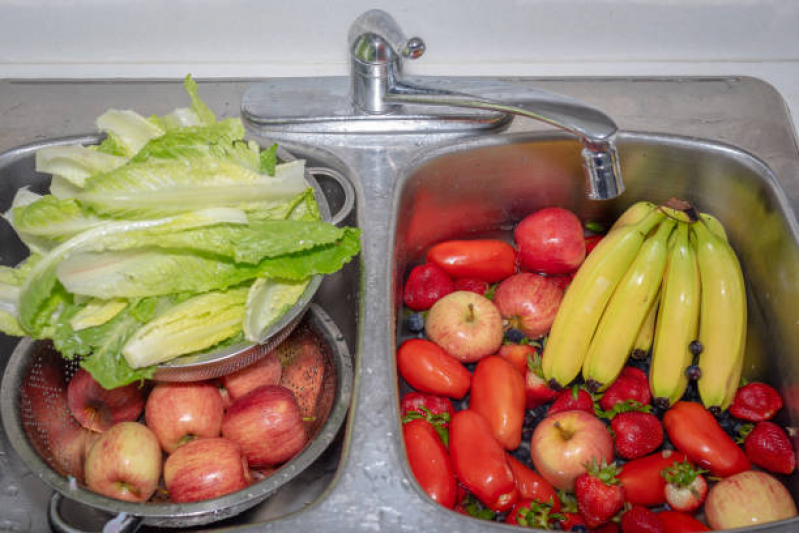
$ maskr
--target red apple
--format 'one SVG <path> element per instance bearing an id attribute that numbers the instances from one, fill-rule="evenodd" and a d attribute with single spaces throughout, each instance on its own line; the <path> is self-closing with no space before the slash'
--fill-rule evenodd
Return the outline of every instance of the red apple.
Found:
<path id="1" fill-rule="evenodd" d="M 268 385 L 258 388 L 234 402 L 225 414 L 222 424 L 222 435 L 240 445 L 250 466 L 254 468 L 270 467 L 285 462 L 301 451 L 308 440 L 298 404 L 292 392 L 282 386 Z"/>
<path id="2" fill-rule="evenodd" d="M 518 250 L 518 259 L 522 269 L 550 274 L 565 274 L 576 270 L 585 258 L 586 248 L 582 224 L 575 214 L 565 208 L 549 207 L 538 211 L 524 218 L 514 229 L 514 237 Z"/>
<path id="3" fill-rule="evenodd" d="M 145 400 L 144 389 L 137 383 L 132 383 L 128 385 L 112 389 L 104 389 L 86 369 L 80 368 L 72 377 L 67 388 L 67 400 L 69 408 L 76 420 L 83 426 L 93 431 L 104 432 L 117 422 L 137 420 L 143 411 Z"/>
<path id="4" fill-rule="evenodd" d="M 196 501 L 214 498 L 240 490 L 248 486 L 251 481 L 248 465 L 240 447 L 231 440 L 220 437 L 196 439 L 180 447 L 166 459 L 163 469 L 165 484 L 171 500 L 179 503 Z"/>
<path id="5" fill-rule="evenodd" d="M 552 283 L 537 274 L 527 273 L 520 273 L 507 278 L 500 283 L 494 294 L 493 302 L 509 326 L 521 330 L 529 339 L 537 339 L 549 332 L 558 310 L 563 296 L 563 291 Z"/>
<path id="6" fill-rule="evenodd" d="M 765 472 L 749 470 L 722 479 L 711 488 L 705 503 L 705 515 L 709 525 L 714 529 L 730 529 L 742 527 L 751 527 L 761 524 L 786 519 L 797 516 L 797 509 L 793 498 L 780 481 Z"/>
<path id="7" fill-rule="evenodd" d="M 485 356 L 497 353 L 504 336 L 501 316 L 495 305 L 485 297 L 469 291 L 455 291 L 441 298 L 429 309 L 425 324 L 425 331 L 429 339 L 437 344 L 452 356 L 464 363 L 474 362 Z"/>
<path id="8" fill-rule="evenodd" d="M 263 385 L 277 385 L 280 381 L 282 371 L 280 361 L 276 352 L 273 351 L 268 354 L 253 364 L 230 374 L 223 376 L 221 380 L 231 399 L 233 401 L 245 395 L 251 391 Z"/>
<path id="9" fill-rule="evenodd" d="M 101 435 L 88 452 L 84 468 L 86 485 L 92 490 L 109 497 L 132 502 L 145 502 L 152 496 L 157 488 L 162 468 L 162 453 L 158 440 L 151 430 L 142 424 L 135 422 L 122 422 L 113 426 Z"/>
<path id="10" fill-rule="evenodd" d="M 600 463 L 604 460 L 608 463 L 612 462 L 614 457 L 613 442 L 608 429 L 597 417 L 584 411 L 570 410 L 560 412 L 546 418 L 538 424 L 532 435 L 530 446 L 531 456 L 535 468 L 550 484 L 559 489 L 572 490 L 576 478 L 586 471 L 586 464 L 594 460 Z"/>
<path id="11" fill-rule="evenodd" d="M 192 382 L 190 383 L 160 383 L 152 389 L 145 406 L 145 417 L 147 425 L 156 435 L 163 449 L 168 453 L 172 453 L 181 445 L 197 437 L 219 437 L 224 412 L 222 396 L 216 386 L 210 382 Z"/>

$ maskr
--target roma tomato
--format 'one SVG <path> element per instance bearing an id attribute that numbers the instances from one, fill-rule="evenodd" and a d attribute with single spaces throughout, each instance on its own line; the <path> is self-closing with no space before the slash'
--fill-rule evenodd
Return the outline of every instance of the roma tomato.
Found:
<path id="1" fill-rule="evenodd" d="M 403 435 L 408 459 L 412 472 L 426 494 L 438 503 L 447 508 L 453 508 L 456 502 L 457 486 L 451 462 L 447 450 L 432 425 L 423 419 L 415 419 L 403 425 Z"/>
<path id="2" fill-rule="evenodd" d="M 514 230 L 514 238 L 518 247 L 518 257 L 521 269 L 555 275 L 565 274 L 576 270 L 585 258 L 586 251 L 582 224 L 575 214 L 565 208 L 551 207 L 537 211 L 523 219 Z"/>
<path id="3" fill-rule="evenodd" d="M 453 278 L 474 278 L 492 283 L 502 280 L 516 272 L 516 251 L 511 245 L 504 241 L 492 239 L 480 239 L 476 240 L 455 240 L 442 242 L 429 249 L 426 256 L 426 261 L 438 265 Z"/>
<path id="4" fill-rule="evenodd" d="M 698 533 L 711 531 L 709 527 L 692 516 L 688 514 L 674 511 L 661 511 L 658 515 L 665 528 L 665 533 Z"/>
<path id="5" fill-rule="evenodd" d="M 404 342 L 400 347 L 397 353 L 397 363 L 400 374 L 412 387 L 420 391 L 459 399 L 463 398 L 469 390 L 471 383 L 471 374 L 458 360 L 448 354 L 436 344 L 423 339 L 411 339 Z"/>
<path id="6" fill-rule="evenodd" d="M 721 427 L 714 416 L 699 403 L 680 401 L 670 408 L 663 417 L 663 424 L 671 441 L 676 447 L 687 455 L 689 459 L 715 476 L 726 477 L 750 469 L 751 464 L 743 451 Z"/>
<path id="7" fill-rule="evenodd" d="M 507 459 L 513 475 L 519 495 L 519 499 L 532 500 L 552 504 L 551 512 L 555 513 L 560 510 L 561 503 L 557 493 L 551 485 L 537 473 L 508 453 Z"/>
<path id="8" fill-rule="evenodd" d="M 506 458 L 506 454 L 502 446 L 494 437 L 488 423 L 482 415 L 470 409 L 456 412 L 450 425 L 450 455 L 456 476 L 462 485 L 479 500 L 494 511 L 503 512 L 509 510 L 518 499 L 518 494 L 512 472 Z"/>
<path id="9" fill-rule="evenodd" d="M 664 492 L 666 481 L 661 475 L 662 470 L 671 466 L 676 462 L 682 462 L 686 460 L 686 455 L 680 451 L 666 450 L 629 461 L 621 467 L 621 471 L 617 476 L 621 484 L 625 489 L 625 500 L 633 505 L 652 507 L 664 504 L 665 500 Z"/>
<path id="10" fill-rule="evenodd" d="M 525 380 L 512 363 L 502 357 L 494 355 L 481 359 L 474 370 L 469 408 L 482 415 L 489 424 L 494 436 L 505 449 L 512 450 L 518 448 L 521 442 L 521 434 L 524 421 L 526 396 L 525 391 Z"/>
<path id="11" fill-rule="evenodd" d="M 428 410 L 431 415 L 449 415 L 450 421 L 455 411 L 452 402 L 446 397 L 432 394 L 413 391 L 405 394 L 401 400 L 401 415 L 403 418 L 410 412 L 414 411 L 424 414 L 423 408 Z"/>

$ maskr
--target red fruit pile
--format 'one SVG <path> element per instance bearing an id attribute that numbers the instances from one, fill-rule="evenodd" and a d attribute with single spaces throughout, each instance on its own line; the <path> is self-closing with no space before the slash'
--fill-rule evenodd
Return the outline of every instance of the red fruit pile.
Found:
<path id="1" fill-rule="evenodd" d="M 438 503 L 477 518 L 533 528 L 569 530 L 574 527 L 610 533 L 707 531 L 708 527 L 700 518 L 716 481 L 756 468 L 777 474 L 790 474 L 795 468 L 795 453 L 785 429 L 770 421 L 783 405 L 777 391 L 761 382 L 741 386 L 728 413 L 718 418 L 689 396 L 665 411 L 653 406 L 645 359 L 632 361 L 601 394 L 592 394 L 580 383 L 555 391 L 543 379 L 540 354 L 563 292 L 583 260 L 603 236 L 585 234 L 578 218 L 564 209 L 548 207 L 526 218 L 513 230 L 514 246 L 501 240 L 446 241 L 430 248 L 423 264 L 412 269 L 404 287 L 403 298 L 411 311 L 408 330 L 418 335 L 401 343 L 397 353 L 398 370 L 405 384 L 416 391 L 406 393 L 401 400 L 407 456 L 419 486 Z M 410 328 L 411 318 L 424 321 L 423 327 Z M 529 453 L 521 445 L 529 440 Z"/>
<path id="2" fill-rule="evenodd" d="M 326 362 L 322 353 L 303 339 L 290 338 L 287 342 L 253 365 L 217 380 L 186 383 L 135 384 L 111 390 L 104 389 L 85 371 L 79 369 L 66 387 L 64 400 L 78 429 L 57 441 L 76 449 L 73 457 L 81 467 L 68 471 L 92 490 L 108 497 L 143 503 L 153 498 L 162 479 L 170 501 L 181 503 L 213 498 L 246 488 L 255 479 L 261 479 L 300 452 L 308 442 L 308 416 L 315 416 L 323 382 Z M 446 406 L 426 403 L 437 415 Z M 422 402 L 415 400 L 412 407 L 417 410 Z M 283 354 L 297 354 L 291 360 Z M 158 501 L 164 501 L 164 495 L 157 495 Z"/>

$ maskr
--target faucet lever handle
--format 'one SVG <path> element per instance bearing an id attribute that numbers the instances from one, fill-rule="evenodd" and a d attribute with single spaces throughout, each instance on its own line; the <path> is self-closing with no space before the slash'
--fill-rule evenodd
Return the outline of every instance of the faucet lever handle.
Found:
<path id="1" fill-rule="evenodd" d="M 356 43 L 363 36 L 369 34 L 375 35 L 387 43 L 397 57 L 415 59 L 420 58 L 426 49 L 424 41 L 418 37 L 407 38 L 393 17 L 388 13 L 379 9 L 372 9 L 362 14 L 351 24 L 348 34 L 349 49 L 353 50 Z"/>

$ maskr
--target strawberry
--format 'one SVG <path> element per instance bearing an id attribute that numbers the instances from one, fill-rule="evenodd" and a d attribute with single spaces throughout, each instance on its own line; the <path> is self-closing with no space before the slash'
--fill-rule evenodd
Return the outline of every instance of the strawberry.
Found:
<path id="1" fill-rule="evenodd" d="M 593 533 L 619 533 L 620 530 L 618 524 L 611 522 L 593 530 L 592 529 Z"/>
<path id="2" fill-rule="evenodd" d="M 610 426 L 614 436 L 614 445 L 619 456 L 629 460 L 644 456 L 653 452 L 660 447 L 663 441 L 663 428 L 659 419 L 651 413 L 638 411 L 630 411 L 617 414 L 612 418 Z"/>
<path id="3" fill-rule="evenodd" d="M 646 507 L 640 506 L 633 506 L 622 515 L 621 522 L 621 529 L 622 533 L 666 533 L 665 527 L 658 515 Z"/>
<path id="4" fill-rule="evenodd" d="M 672 511 L 661 511 L 658 515 L 665 527 L 666 533 L 698 533 L 710 531 L 710 528 L 689 514 Z"/>
<path id="5" fill-rule="evenodd" d="M 629 400 L 633 400 L 638 402 L 643 405 L 648 405 L 651 401 L 651 395 L 648 381 L 641 370 L 630 367 L 626 367 L 622 374 L 607 388 L 600 400 L 600 406 L 605 410 L 611 410 L 617 403 Z"/>
<path id="6" fill-rule="evenodd" d="M 525 375 L 526 409 L 533 409 L 541 405 L 551 402 L 556 399 L 559 393 L 550 387 L 544 379 L 541 364 L 541 360 L 540 353 L 535 353 L 529 358 Z"/>
<path id="7" fill-rule="evenodd" d="M 753 464 L 771 472 L 785 474 L 789 474 L 793 472 L 796 466 L 796 459 L 792 444 L 786 432 L 778 425 L 772 422 L 764 421 L 757 423 L 744 441 L 744 449 L 747 456 Z"/>
<path id="8" fill-rule="evenodd" d="M 458 278 L 454 280 L 454 291 L 471 291 L 484 296 L 488 289 L 489 285 L 486 281 L 474 278 Z"/>
<path id="9" fill-rule="evenodd" d="M 585 520 L 578 511 L 577 502 L 573 494 L 560 489 L 558 493 L 558 498 L 560 501 L 560 508 L 559 513 L 562 517 L 559 521 L 559 528 L 563 531 L 576 531 L 580 529 L 587 530 L 587 526 Z"/>
<path id="10" fill-rule="evenodd" d="M 428 310 L 436 301 L 454 290 L 454 285 L 448 274 L 440 267 L 430 262 L 417 266 L 412 269 L 405 284 L 403 295 L 403 300 L 406 306 L 416 311 Z"/>
<path id="11" fill-rule="evenodd" d="M 553 507 L 553 502 L 540 502 L 534 499 L 523 499 L 515 504 L 505 520 L 507 524 L 517 525 L 530 528 L 551 529 L 552 524 L 557 521 L 561 521 L 565 519 L 564 515 L 557 513 Z"/>
<path id="12" fill-rule="evenodd" d="M 592 235 L 584 238 L 585 245 L 586 251 L 586 258 L 590 253 L 604 237 L 604 235 Z"/>
<path id="13" fill-rule="evenodd" d="M 498 354 L 510 362 L 524 375 L 526 374 L 528 367 L 531 363 L 531 359 L 537 356 L 537 350 L 535 346 L 527 344 L 505 344 L 500 347 Z M 540 356 L 538 366 L 540 369 Z"/>
<path id="14" fill-rule="evenodd" d="M 576 385 L 573 387 L 559 391 L 556 398 L 550 407 L 548 412 L 548 416 L 562 411 L 573 410 L 584 410 L 594 415 L 594 404 L 591 395 L 585 390 Z"/>
<path id="15" fill-rule="evenodd" d="M 690 513 L 699 508 L 704 501 L 708 491 L 708 485 L 702 474 L 705 470 L 695 468 L 689 461 L 677 463 L 663 470 L 660 475 L 667 481 L 664 490 L 664 494 L 666 501 L 673 510 Z"/>
<path id="16" fill-rule="evenodd" d="M 729 408 L 729 412 L 737 418 L 751 422 L 759 422 L 769 420 L 782 408 L 783 404 L 782 400 L 778 392 L 770 386 L 763 383 L 753 382 L 739 388 L 736 393 L 733 402 Z"/>
<path id="17" fill-rule="evenodd" d="M 607 466 L 604 460 L 600 466 L 595 460 L 587 466 L 587 471 L 579 476 L 575 481 L 574 490 L 577 501 L 578 510 L 585 520 L 586 524 L 591 528 L 595 528 L 608 522 L 622 509 L 624 502 L 624 490 L 616 476 L 618 470 L 614 462 Z"/>

